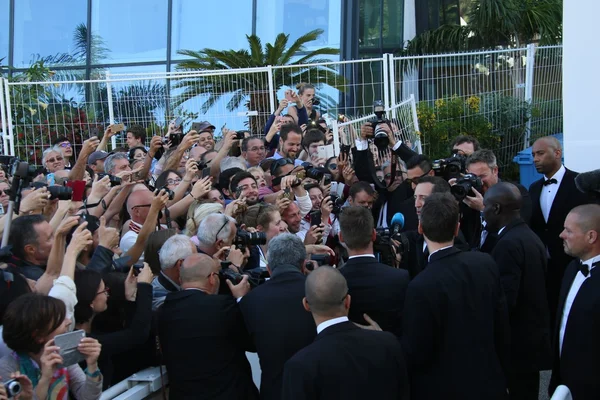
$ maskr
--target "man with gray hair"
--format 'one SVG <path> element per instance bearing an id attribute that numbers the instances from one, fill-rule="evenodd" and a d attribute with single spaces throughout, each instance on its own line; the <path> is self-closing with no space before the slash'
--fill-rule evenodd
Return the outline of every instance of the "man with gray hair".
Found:
<path id="1" fill-rule="evenodd" d="M 304 295 L 306 249 L 301 239 L 294 234 L 284 233 L 275 237 L 270 241 L 267 255 L 268 269 L 271 276 L 267 282 L 255 288 L 241 300 L 239 304 L 249 333 L 258 354 L 262 371 L 260 392 L 261 400 L 277 400 L 281 398 L 283 366 L 298 351 L 313 342 L 315 335 L 315 324 L 310 315 L 302 308 L 302 299 Z"/>
<path id="2" fill-rule="evenodd" d="M 232 244 L 237 233 L 237 227 L 233 218 L 224 214 L 216 213 L 209 215 L 203 219 L 198 228 L 197 237 L 199 243 L 197 248 L 199 252 L 213 256 L 217 255 L 220 251 L 219 258 L 230 262 L 238 271 L 241 270 L 247 261 L 248 253 L 243 253 Z M 226 257 L 222 250 L 229 250 Z"/>
<path id="3" fill-rule="evenodd" d="M 129 159 L 127 153 L 121 152 L 109 155 L 104 162 L 104 169 L 107 174 L 116 175 L 121 172 L 128 171 L 132 171 L 129 163 Z"/>
<path id="4" fill-rule="evenodd" d="M 316 325 L 317 340 L 297 353 L 284 365 L 282 398 L 286 400 L 291 399 L 362 399 L 366 398 L 383 399 L 409 399 L 408 376 L 401 345 L 395 336 L 388 332 L 362 329 L 349 321 L 348 316 L 351 301 L 346 280 L 339 271 L 330 267 L 319 267 L 308 276 L 305 285 L 305 296 L 302 301 L 304 308 L 311 313 Z"/>
<path id="5" fill-rule="evenodd" d="M 159 251 L 159 258 L 161 270 L 152 282 L 153 292 L 153 311 L 157 310 L 163 303 L 168 293 L 175 292 L 181 290 L 180 283 L 180 271 L 183 261 L 192 254 L 197 252 L 194 244 L 187 235 L 178 234 L 171 237 L 165 242 Z"/>

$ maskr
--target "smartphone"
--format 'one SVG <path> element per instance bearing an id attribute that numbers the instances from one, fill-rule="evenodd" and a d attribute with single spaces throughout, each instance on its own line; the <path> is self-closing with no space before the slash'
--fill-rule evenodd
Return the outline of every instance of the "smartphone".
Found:
<path id="1" fill-rule="evenodd" d="M 176 117 L 173 123 L 175 129 L 180 129 L 183 121 L 181 117 L 177 117 L 177 119 Z"/>
<path id="2" fill-rule="evenodd" d="M 332 183 L 332 175 L 330 174 L 325 174 L 323 180 L 323 185 L 326 186 Z"/>
<path id="3" fill-rule="evenodd" d="M 334 157 L 334 152 L 333 145 L 327 145 L 323 146 L 318 146 L 317 153 L 318 158 L 321 158 L 327 160 L 332 157 Z"/>
<path id="4" fill-rule="evenodd" d="M 243 187 L 238 186 L 236 189 L 236 199 L 239 199 L 242 194 L 243 190 Z"/>
<path id="5" fill-rule="evenodd" d="M 144 264 L 142 263 L 137 263 L 133 265 L 133 274 L 134 276 L 138 276 L 141 271 L 144 267 Z"/>
<path id="6" fill-rule="evenodd" d="M 199 133 L 201 132 L 202 128 L 202 123 L 200 122 L 193 122 L 191 128 L 191 130 L 195 131 Z"/>
<path id="7" fill-rule="evenodd" d="M 287 102 L 294 102 L 294 100 L 292 96 L 293 91 L 291 90 L 286 90 L 285 93 L 285 99 L 289 101 Z"/>
<path id="8" fill-rule="evenodd" d="M 340 152 L 344 154 L 346 154 L 347 157 L 349 157 L 351 149 L 351 147 L 350 145 L 346 145 L 342 144 L 341 147 Z"/>
<path id="9" fill-rule="evenodd" d="M 119 124 L 113 124 L 111 128 L 111 131 L 114 132 L 120 132 L 125 130 L 125 125 L 121 123 Z"/>
<path id="10" fill-rule="evenodd" d="M 208 166 L 203 169 L 202 170 L 201 178 L 205 178 L 210 176 L 210 172 L 211 170 L 210 166 Z"/>
<path id="11" fill-rule="evenodd" d="M 62 367 L 67 367 L 78 363 L 84 360 L 85 356 L 77 350 L 80 341 L 86 336 L 84 330 L 75 331 L 59 335 L 54 338 L 55 345 L 59 347 L 60 349 L 59 353 L 63 359 Z"/>
<path id="12" fill-rule="evenodd" d="M 290 189 L 289 188 L 285 188 L 287 189 L 284 189 L 283 196 L 291 201 L 293 200 L 293 194 L 292 194 Z"/>
<path id="13" fill-rule="evenodd" d="M 322 215 L 320 210 L 315 210 L 317 211 L 312 211 L 310 214 L 311 227 L 316 225 L 317 226 L 321 224 L 322 222 Z"/>

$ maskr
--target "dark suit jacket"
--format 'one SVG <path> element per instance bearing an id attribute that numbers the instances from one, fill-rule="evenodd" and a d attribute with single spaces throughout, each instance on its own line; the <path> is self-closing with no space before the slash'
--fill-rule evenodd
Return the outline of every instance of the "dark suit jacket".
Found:
<path id="1" fill-rule="evenodd" d="M 499 268 L 502 285 L 506 298 L 509 314 L 511 333 L 511 371 L 525 373 L 549 369 L 551 364 L 551 350 L 550 317 L 546 295 L 545 276 L 547 265 L 547 257 L 545 247 L 541 241 L 522 219 L 517 219 L 505 227 L 498 237 L 498 241 L 491 253 Z"/>
<path id="2" fill-rule="evenodd" d="M 159 324 L 159 335 L 165 364 L 169 375 L 170 400 L 185 399 L 258 399 L 258 392 L 253 382 L 249 364 L 244 351 L 253 351 L 244 323 L 243 318 L 234 298 L 229 295 L 210 295 L 198 290 L 184 290 L 177 292 L 169 293 L 160 311 Z"/>
<path id="3" fill-rule="evenodd" d="M 375 223 L 378 223 L 380 213 L 385 203 L 387 202 L 387 208 L 386 221 L 389 227 L 391 227 L 391 220 L 395 213 L 402 213 L 405 218 L 405 227 L 418 225 L 418 219 L 416 219 L 416 212 L 414 205 L 413 191 L 408 183 L 402 183 L 392 193 L 385 189 L 378 190 L 378 196 L 376 202 L 374 203 L 372 211 Z"/>
<path id="4" fill-rule="evenodd" d="M 593 202 L 593 199 L 587 195 L 578 191 L 574 179 L 579 174 L 566 168 L 565 174 L 561 182 L 549 214 L 548 223 L 544 219 L 540 204 L 540 197 L 545 177 L 531 184 L 530 190 L 532 205 L 532 216 L 530 225 L 534 232 L 539 236 L 543 243 L 547 246 L 552 264 L 564 269 L 574 259 L 564 253 L 562 240 L 559 236 L 563 229 L 565 219 L 569 212 L 577 206 Z"/>
<path id="5" fill-rule="evenodd" d="M 240 301 L 239 305 L 245 320 L 247 328 L 258 354 L 262 371 L 260 393 L 260 399 L 268 399 L 279 400 L 281 396 L 283 369 L 285 362 L 293 356 L 299 350 L 313 342 L 316 335 L 316 328 L 312 315 L 304 309 L 302 302 L 305 292 L 305 276 L 294 267 L 280 266 L 275 268 L 274 273 L 270 280 L 255 288 Z M 280 268 L 288 270 L 280 273 Z"/>
<path id="6" fill-rule="evenodd" d="M 437 399 L 486 400 L 507 398 L 505 374 L 508 369 L 509 336 L 506 305 L 496 264 L 489 255 L 478 252 L 461 252 L 453 247 L 433 253 L 426 269 L 410 282 L 407 292 L 404 315 L 402 344 L 406 354 L 411 383 L 411 395 L 413 399 Z"/>
<path id="7" fill-rule="evenodd" d="M 423 248 L 424 244 L 424 237 L 416 231 L 411 231 L 405 233 L 409 241 L 409 251 L 402 261 L 401 267 L 408 270 L 411 280 L 426 267 L 428 263 L 429 251 L 424 252 Z M 459 230 L 459 235 L 455 238 L 455 242 L 454 246 L 461 251 L 469 251 L 470 247 L 465 238 L 461 230 Z"/>
<path id="8" fill-rule="evenodd" d="M 300 351 L 285 364 L 282 399 L 289 400 L 364 399 L 375 399 L 379 400 L 392 399 L 409 399 L 408 377 L 401 346 L 397 339 L 390 333 L 365 330 L 357 327 L 352 322 L 342 322 L 324 329 L 312 344 Z"/>
<path id="9" fill-rule="evenodd" d="M 340 271 L 347 281 L 351 302 L 349 318 L 354 322 L 366 324 L 363 317 L 364 312 L 379 324 L 384 331 L 388 331 L 400 336 L 401 330 L 401 318 L 403 309 L 405 293 L 409 280 L 408 272 L 404 270 L 395 268 L 379 263 L 373 257 L 360 257 L 349 259 Z"/>
<path id="10" fill-rule="evenodd" d="M 565 302 L 574 279 L 578 272 L 579 260 L 573 260 L 566 269 L 560 293 L 557 322 L 555 326 L 553 347 L 554 359 L 551 382 L 550 381 L 549 393 L 553 393 L 557 386 L 562 384 L 568 386 L 575 400 L 596 400 L 600 398 L 600 276 L 600 271 L 596 271 L 584 281 L 575 298 L 569 313 L 563 341 L 562 353 L 559 352 L 559 336 L 561 320 Z"/>

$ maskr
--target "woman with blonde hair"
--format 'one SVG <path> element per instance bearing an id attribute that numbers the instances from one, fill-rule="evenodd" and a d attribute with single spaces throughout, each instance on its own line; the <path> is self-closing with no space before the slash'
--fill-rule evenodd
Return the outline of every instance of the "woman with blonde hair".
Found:
<path id="1" fill-rule="evenodd" d="M 220 203 L 202 203 L 194 202 L 190 207 L 188 211 L 186 225 L 185 229 L 183 233 L 191 238 L 192 242 L 199 246 L 199 243 L 196 235 L 201 222 L 205 217 L 211 214 L 218 213 L 223 213 L 224 209 Z"/>

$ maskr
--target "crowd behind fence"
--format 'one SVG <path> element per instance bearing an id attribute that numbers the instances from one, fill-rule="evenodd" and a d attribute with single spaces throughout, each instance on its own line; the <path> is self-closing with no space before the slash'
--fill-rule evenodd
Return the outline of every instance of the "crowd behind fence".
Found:
<path id="1" fill-rule="evenodd" d="M 146 128 L 149 135 L 163 133 L 168 122 L 175 116 L 182 116 L 188 129 L 194 121 L 208 120 L 218 128 L 247 129 L 260 134 L 268 117 L 276 108 L 285 91 L 302 82 L 315 84 L 320 104 L 315 107 L 331 124 L 340 113 L 353 120 L 371 114 L 373 100 L 382 100 L 388 112 L 413 96 L 420 126 L 420 140 L 424 153 L 436 157 L 440 146 L 447 146 L 448 136 L 466 133 L 490 135 L 501 165 L 510 162 L 515 153 L 527 147 L 536 136 L 562 133 L 562 46 L 528 46 L 523 48 L 421 56 L 401 57 L 385 54 L 379 58 L 298 65 L 211 71 L 179 71 L 167 73 L 125 74 L 100 73 L 90 80 L 58 80 L 58 74 L 44 81 L 32 82 L 18 76 L 9 81 L 3 78 L 0 90 L 2 121 L 3 153 L 17 156 L 33 164 L 41 164 L 41 153 L 55 137 L 65 135 L 76 145 L 91 135 L 99 135 L 109 123 L 140 124 Z M 124 144 L 123 135 L 114 138 L 113 146 Z"/>

